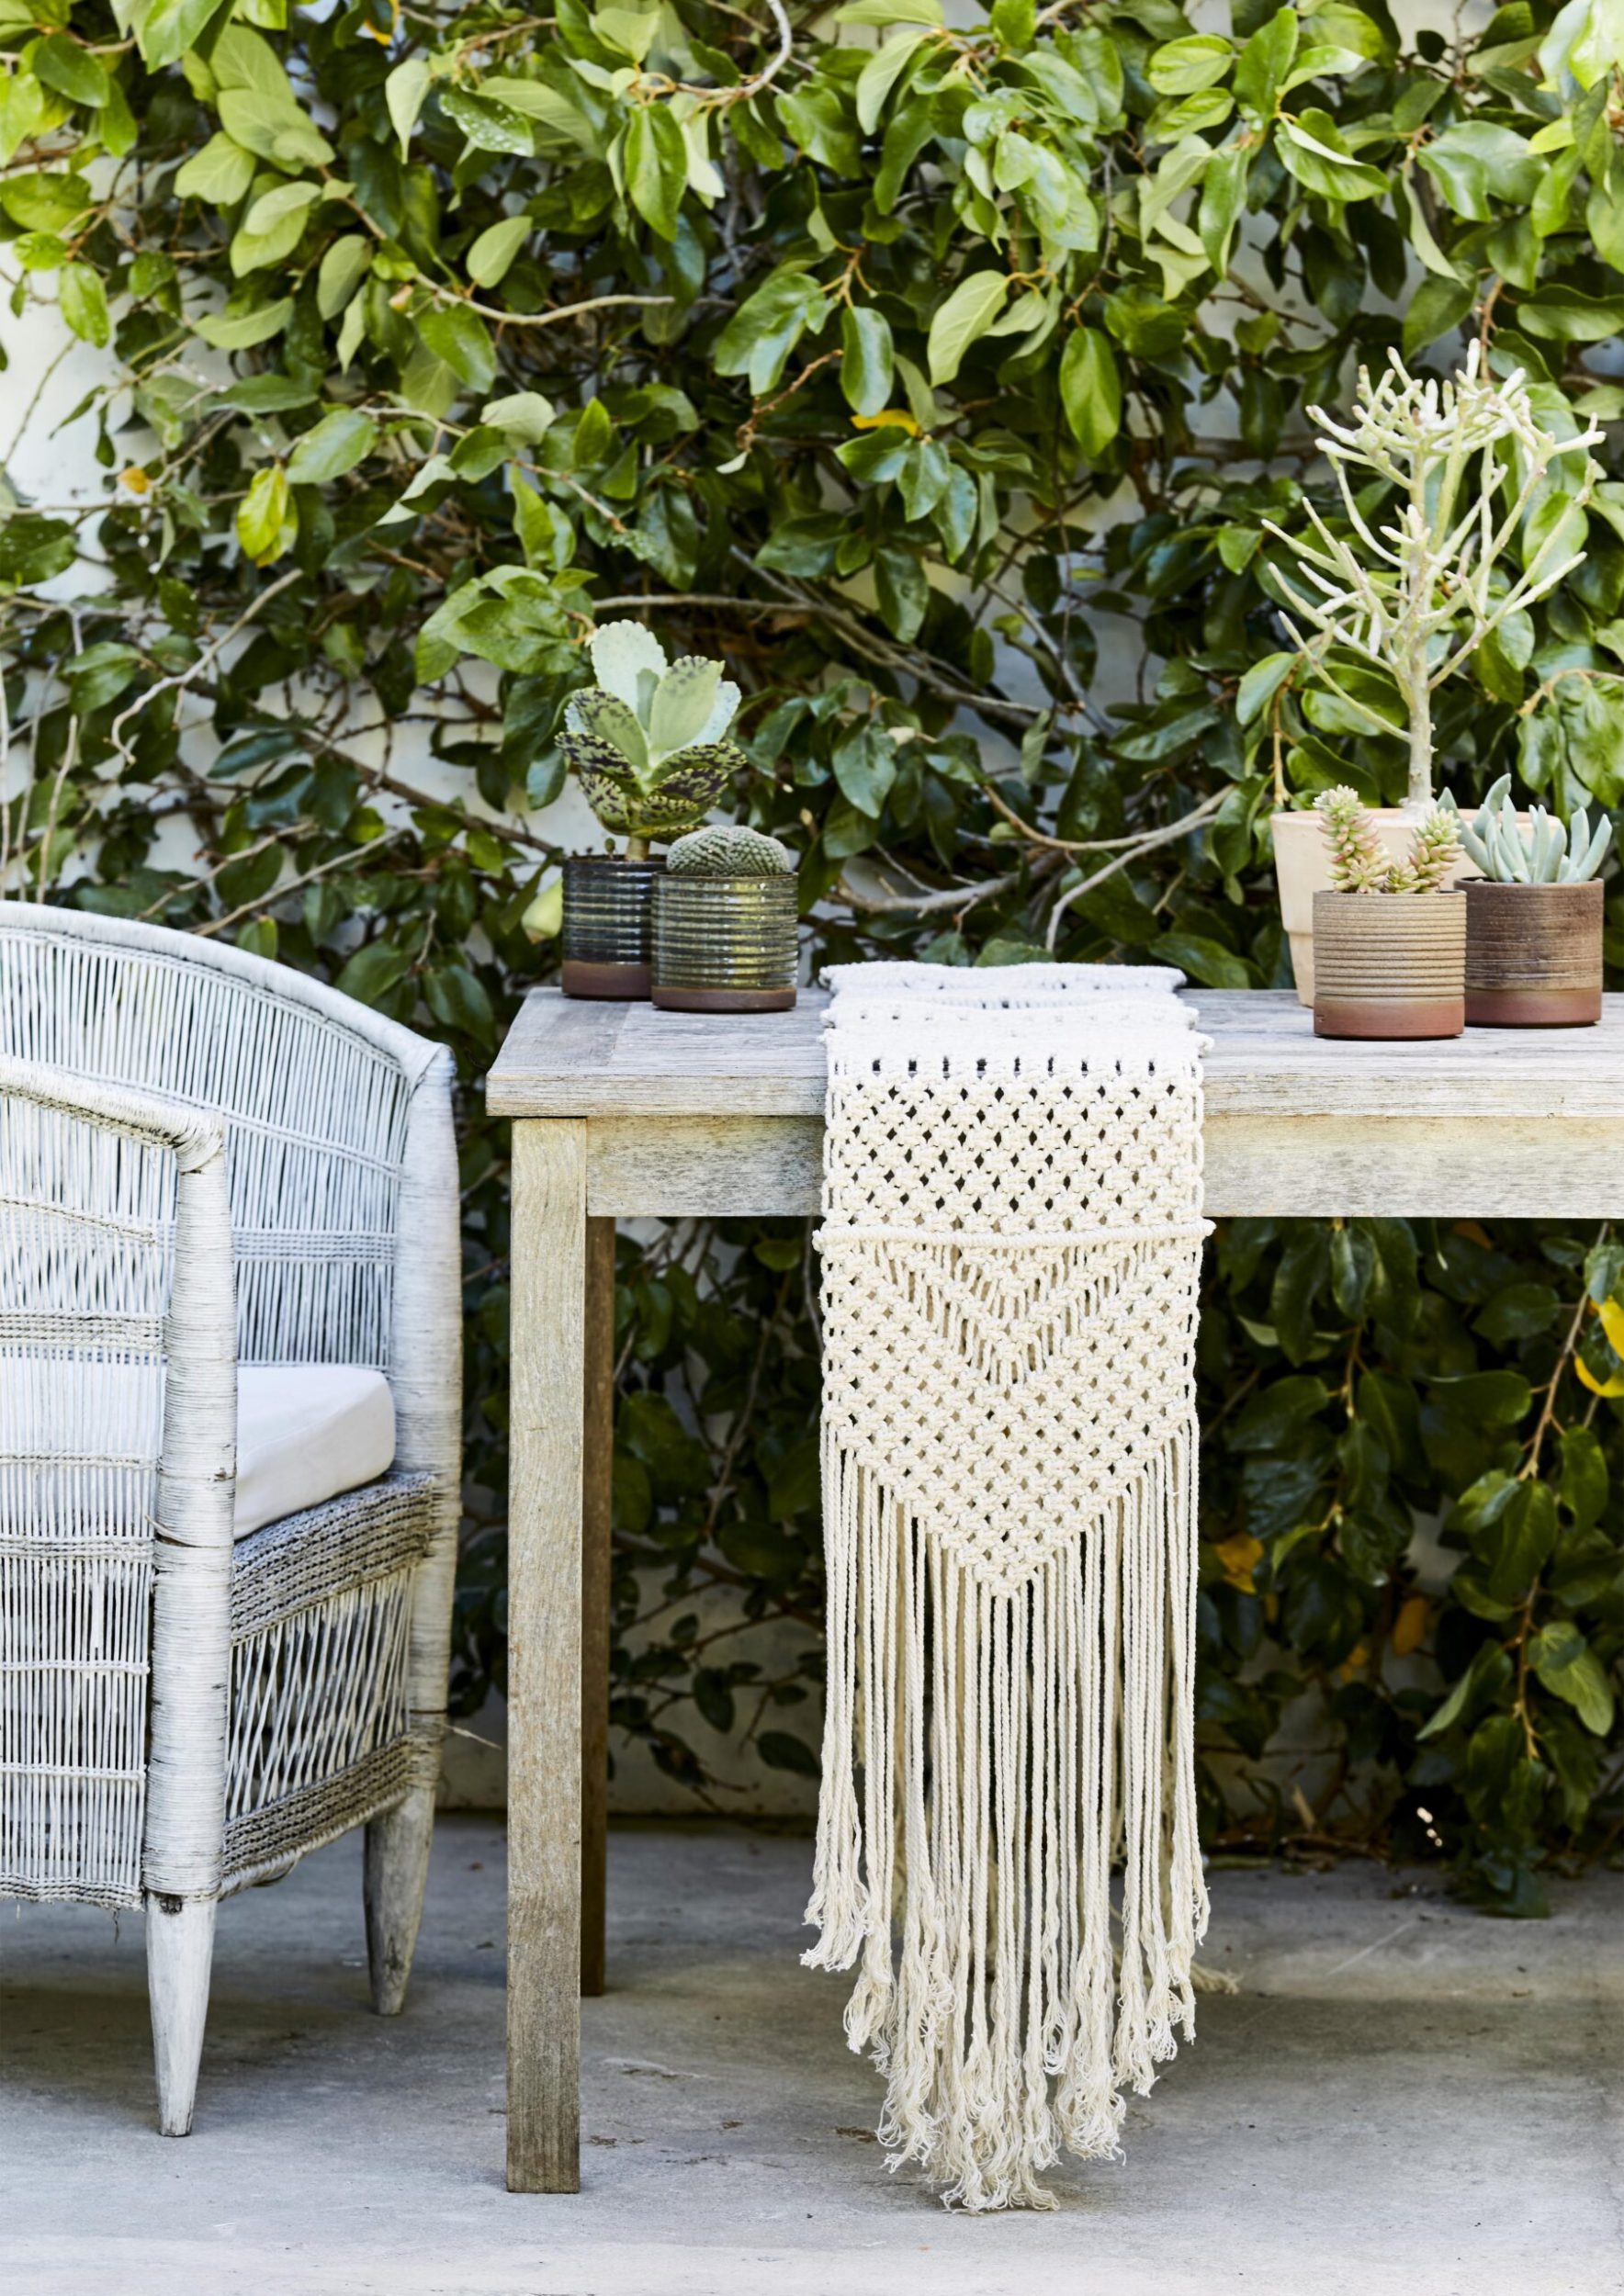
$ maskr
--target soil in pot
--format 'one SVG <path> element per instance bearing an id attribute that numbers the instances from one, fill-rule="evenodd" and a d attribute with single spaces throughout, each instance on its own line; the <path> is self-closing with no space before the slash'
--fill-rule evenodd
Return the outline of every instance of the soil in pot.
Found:
<path id="1" fill-rule="evenodd" d="M 653 886 L 664 872 L 664 859 L 627 860 L 612 856 L 570 856 L 564 862 L 563 958 L 561 985 L 566 996 L 579 998 L 624 1001 L 648 998 L 651 985 L 651 922 Z"/>
<path id="2" fill-rule="evenodd" d="M 1382 1041 L 1444 1038 L 1460 1035 L 1465 1024 L 1466 904 L 1460 892 L 1357 895 L 1334 892 L 1316 893 L 1313 907 L 1315 950 L 1314 1032 L 1320 1036 Z"/>
<path id="3" fill-rule="evenodd" d="M 671 873 L 662 878 L 655 895 L 652 950 L 652 1001 L 659 1009 L 723 1012 L 781 1011 L 795 1007 L 798 964 L 796 879 L 793 874 L 731 878 Z"/>
<path id="4" fill-rule="evenodd" d="M 1317 893 L 1333 889 L 1322 816 L 1311 809 L 1303 811 L 1278 811 L 1271 815 L 1277 882 L 1282 920 L 1289 940 L 1299 1002 L 1308 1007 L 1314 1002 L 1314 904 Z M 1370 815 L 1384 852 L 1394 861 L 1405 857 L 1415 832 L 1415 817 L 1397 808 L 1374 809 Z M 1462 852 L 1451 869 L 1449 883 L 1453 886 L 1477 875 L 1476 868 Z"/>
<path id="5" fill-rule="evenodd" d="M 1467 929 L 1465 1010 L 1469 1025 L 1498 1027 L 1562 1027 L 1593 1025 L 1600 1020 L 1603 1007 L 1604 887 L 1599 879 L 1582 884 L 1521 884 L 1476 880 L 1466 887 Z"/>

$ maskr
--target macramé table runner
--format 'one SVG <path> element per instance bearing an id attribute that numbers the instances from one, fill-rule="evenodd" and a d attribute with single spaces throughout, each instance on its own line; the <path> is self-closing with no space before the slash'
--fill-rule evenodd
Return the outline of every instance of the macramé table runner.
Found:
<path id="1" fill-rule="evenodd" d="M 1192 1958 L 1206 1919 L 1192 1766 L 1197 1433 L 1193 1358 L 1201 1237 L 1201 1049 L 1169 973 L 1143 968 L 1032 966 L 990 972 L 877 963 L 831 974 L 823 1226 L 823 1458 L 829 1604 L 829 1689 L 808 1964 L 861 1970 L 845 2017 L 851 2047 L 869 2047 L 889 2083 L 878 2132 L 894 2167 L 913 2160 L 967 2210 L 1054 2205 L 1038 2178 L 1066 2147 L 1085 2158 L 1115 2153 L 1126 2087 L 1144 2092 L 1193 2024 Z M 1120 1976 L 1112 1955 L 1112 1865 L 1122 1865 Z"/>

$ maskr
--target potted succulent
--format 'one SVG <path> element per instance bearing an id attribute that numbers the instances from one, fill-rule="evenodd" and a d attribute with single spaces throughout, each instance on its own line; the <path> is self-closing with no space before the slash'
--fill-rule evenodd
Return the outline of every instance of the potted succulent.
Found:
<path id="1" fill-rule="evenodd" d="M 562 987 L 568 996 L 620 999 L 645 997 L 650 993 L 651 893 L 664 863 L 650 853 L 653 841 L 678 836 L 701 823 L 746 759 L 725 737 L 739 704 L 739 689 L 722 676 L 722 663 L 694 656 L 669 662 L 660 641 L 639 623 L 622 621 L 600 625 L 590 643 L 596 684 L 570 697 L 558 743 L 604 829 L 626 838 L 625 853 L 570 857 L 564 863 Z"/>
<path id="2" fill-rule="evenodd" d="M 1355 790 L 1340 787 L 1323 793 L 1316 805 L 1332 884 L 1313 896 L 1315 944 L 1314 1032 L 1322 1036 L 1386 1040 L 1456 1036 L 1464 1030 L 1465 898 L 1447 889 L 1458 853 L 1458 816 L 1438 805 L 1413 827 L 1405 851 L 1393 860 Z"/>
<path id="3" fill-rule="evenodd" d="M 1519 819 L 1509 796 L 1510 775 L 1496 781 L 1474 821 L 1460 823 L 1460 842 L 1483 875 L 1466 885 L 1467 929 L 1465 1009 L 1468 1023 L 1493 1026 L 1578 1026 L 1596 1023 L 1602 1015 L 1604 889 L 1597 874 L 1611 838 L 1611 824 L 1603 816 L 1593 833 L 1585 809 L 1574 812 L 1568 829 L 1536 805 L 1526 823 Z"/>
<path id="4" fill-rule="evenodd" d="M 1584 559 L 1582 511 L 1599 473 L 1587 450 L 1603 436 L 1596 427 L 1562 439 L 1538 418 L 1520 370 L 1501 380 L 1487 373 L 1475 343 L 1461 371 L 1449 381 L 1410 377 L 1396 355 L 1378 382 L 1360 369 L 1352 422 L 1339 425 L 1318 408 L 1310 409 L 1342 497 L 1347 532 L 1337 532 L 1305 501 L 1309 533 L 1289 533 L 1267 520 L 1264 527 L 1295 557 L 1302 587 L 1275 576 L 1292 612 L 1282 616 L 1301 658 L 1351 718 L 1376 735 L 1408 738 L 1408 775 L 1404 805 L 1370 815 L 1370 831 L 1392 861 L 1402 860 L 1417 824 L 1434 805 L 1434 694 L 1494 634 L 1562 581 Z M 1279 810 L 1272 816 L 1277 877 L 1301 999 L 1314 996 L 1313 899 L 1328 884 L 1325 849 L 1312 813 Z M 1364 664 L 1387 673 L 1397 692 L 1399 717 L 1383 714 L 1359 673 Z M 1372 527 L 1368 490 L 1391 490 L 1391 514 Z M 1555 488 L 1555 466 L 1574 455 L 1585 458 L 1565 491 Z M 1543 539 L 1529 552 L 1529 518 L 1538 515 Z M 1455 875 L 1471 873 L 1470 856 L 1457 851 Z"/>
<path id="5" fill-rule="evenodd" d="M 652 946 L 652 1000 L 659 1008 L 706 1011 L 777 1011 L 795 1005 L 797 968 L 797 879 L 793 856 L 778 839 L 745 827 L 717 826 L 696 830 L 674 842 L 655 888 Z"/>

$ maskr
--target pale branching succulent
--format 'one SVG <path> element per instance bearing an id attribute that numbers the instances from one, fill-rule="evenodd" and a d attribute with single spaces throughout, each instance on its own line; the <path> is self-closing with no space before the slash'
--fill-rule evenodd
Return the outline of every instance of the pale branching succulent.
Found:
<path id="1" fill-rule="evenodd" d="M 745 826 L 718 825 L 699 828 L 679 838 L 667 851 L 667 874 L 715 878 L 770 877 L 795 873 L 795 862 L 788 849 L 776 838 Z"/>
<path id="2" fill-rule="evenodd" d="M 1392 867 L 1385 890 L 1394 893 L 1422 893 L 1442 891 L 1460 851 L 1458 818 L 1439 805 L 1423 817 L 1415 829 L 1407 855 Z"/>
<path id="3" fill-rule="evenodd" d="M 1417 823 L 1404 858 L 1391 861 L 1382 845 L 1375 824 L 1353 789 L 1344 786 L 1325 790 L 1316 801 L 1329 853 L 1334 889 L 1353 894 L 1415 894 L 1442 890 L 1460 847 L 1459 816 L 1445 805 L 1436 806 Z"/>
<path id="4" fill-rule="evenodd" d="M 1494 783 L 1473 821 L 1460 820 L 1460 836 L 1463 850 L 1486 878 L 1501 884 L 1582 884 L 1594 879 L 1606 855 L 1612 835 L 1610 822 L 1603 815 L 1593 833 L 1586 810 L 1575 810 L 1567 827 L 1536 804 L 1525 827 L 1509 794 L 1511 775 L 1504 774 Z"/>
<path id="5" fill-rule="evenodd" d="M 640 624 L 626 621 L 601 625 L 590 643 L 597 685 L 570 697 L 558 743 L 603 826 L 627 838 L 628 857 L 644 858 L 651 839 L 676 837 L 702 821 L 729 781 L 747 762 L 740 749 L 723 738 L 739 705 L 739 689 L 722 676 L 722 663 L 691 656 L 669 663 L 660 641 Z"/>
<path id="6" fill-rule="evenodd" d="M 1561 583 L 1585 558 L 1583 510 L 1600 471 L 1587 452 L 1604 434 L 1595 426 L 1562 439 L 1539 421 L 1520 370 L 1499 381 L 1486 370 L 1477 343 L 1451 381 L 1412 377 L 1393 353 L 1390 371 L 1375 382 L 1360 368 L 1352 422 L 1339 425 L 1317 407 L 1308 410 L 1338 485 L 1352 536 L 1335 534 L 1311 502 L 1303 505 L 1312 533 L 1291 535 L 1268 520 L 1264 526 L 1297 557 L 1306 590 L 1280 583 L 1307 632 L 1286 617 L 1291 636 L 1321 678 L 1371 731 L 1391 736 L 1400 729 L 1339 681 L 1328 656 L 1340 648 L 1386 668 L 1397 684 L 1408 728 L 1409 771 L 1405 809 L 1420 815 L 1432 802 L 1433 693 L 1492 635 Z M 1529 555 L 1526 522 L 1556 464 L 1573 456 L 1584 457 L 1568 488 L 1567 504 Z M 1397 490 L 1391 521 L 1373 530 L 1360 508 L 1349 473 L 1363 486 L 1377 478 Z"/>
<path id="7" fill-rule="evenodd" d="M 1390 866 L 1374 825 L 1353 789 L 1345 786 L 1324 790 L 1315 804 L 1321 814 L 1335 889 L 1348 893 L 1366 893 L 1384 890 Z"/>

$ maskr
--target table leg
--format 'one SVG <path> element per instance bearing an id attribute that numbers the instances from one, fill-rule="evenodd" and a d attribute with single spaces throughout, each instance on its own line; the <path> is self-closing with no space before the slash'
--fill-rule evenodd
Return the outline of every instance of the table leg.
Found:
<path id="1" fill-rule="evenodd" d="M 507 2182 L 513 2191 L 579 2190 L 579 2108 L 581 1887 L 581 1660 L 587 1128 L 582 1120 L 549 1119 L 516 1121 L 513 1134 L 512 1326 L 509 1539 L 508 2087 Z"/>
<path id="2" fill-rule="evenodd" d="M 581 1990 L 583 1996 L 601 1996 L 605 1986 L 606 1830 L 608 1775 L 609 1678 L 614 1394 L 615 1221 L 593 1217 L 586 1222 L 583 1434 L 582 1620 L 581 1722 Z"/>

